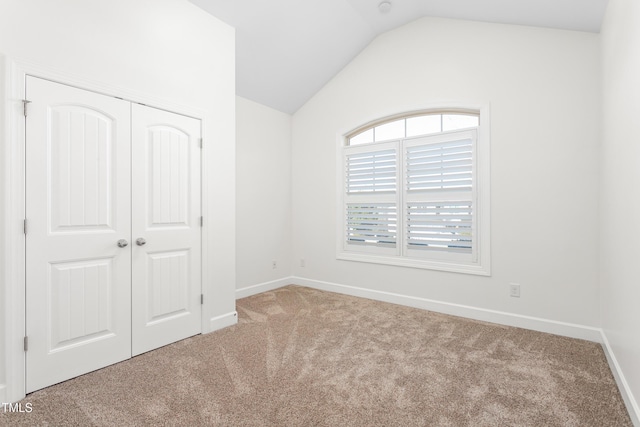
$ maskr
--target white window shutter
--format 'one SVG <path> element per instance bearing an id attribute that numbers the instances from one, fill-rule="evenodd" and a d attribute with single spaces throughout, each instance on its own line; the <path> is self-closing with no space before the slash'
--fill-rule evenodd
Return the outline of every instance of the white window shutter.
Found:
<path id="1" fill-rule="evenodd" d="M 473 182 L 473 142 L 471 138 L 465 138 L 408 147 L 406 151 L 406 179 L 408 191 L 442 191 L 471 190 Z"/>
<path id="2" fill-rule="evenodd" d="M 348 242 L 352 244 L 359 244 L 372 245 L 384 247 L 395 247 L 397 238 L 397 210 L 395 204 L 385 203 L 349 203 L 346 210 L 347 216 L 346 220 L 347 228 L 346 232 Z"/>
<path id="3" fill-rule="evenodd" d="M 412 256 L 425 257 L 433 257 L 433 251 L 443 253 L 439 258 L 447 259 L 445 253 L 474 254 L 475 223 L 474 218 L 474 175 L 475 131 L 462 131 L 421 138 L 406 142 L 404 151 L 405 157 L 404 226 L 405 248 Z"/>
<path id="4" fill-rule="evenodd" d="M 395 149 L 365 152 L 358 152 L 346 155 L 346 190 L 348 194 L 363 193 L 396 192 L 396 188 L 397 162 Z"/>
<path id="5" fill-rule="evenodd" d="M 344 209 L 344 237 L 347 245 L 354 245 L 357 250 L 374 251 L 395 250 L 397 244 L 398 214 L 397 196 L 398 176 L 398 152 L 397 143 L 387 143 L 368 146 L 345 148 L 344 167 L 345 186 Z"/>
<path id="6" fill-rule="evenodd" d="M 433 201 L 427 202 L 408 203 L 406 212 L 407 224 L 407 247 L 414 249 L 442 250 L 452 252 L 471 253 L 472 249 L 473 235 L 472 219 L 473 215 L 472 203 L 468 201 Z"/>

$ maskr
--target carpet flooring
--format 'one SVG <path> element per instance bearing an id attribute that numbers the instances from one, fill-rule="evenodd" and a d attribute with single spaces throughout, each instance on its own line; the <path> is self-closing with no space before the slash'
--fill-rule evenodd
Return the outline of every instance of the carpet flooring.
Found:
<path id="1" fill-rule="evenodd" d="M 187 426 L 562 426 L 626 427 L 632 425 L 600 345 L 595 343 L 477 321 L 296 286 L 289 286 L 237 301 L 239 324 L 207 335 L 196 336 L 28 395 L 21 403 L 23 408 L 29 403 L 31 413 L 2 413 L 0 407 L 0 426 L 32 425 L 53 426 L 144 426 L 148 425 Z"/>

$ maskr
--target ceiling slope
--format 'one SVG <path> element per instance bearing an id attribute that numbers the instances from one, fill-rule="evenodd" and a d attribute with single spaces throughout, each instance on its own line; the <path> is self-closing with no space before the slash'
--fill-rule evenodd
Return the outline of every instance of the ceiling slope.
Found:
<path id="1" fill-rule="evenodd" d="M 378 35 L 425 16 L 429 16 L 592 32 L 599 32 L 608 0 L 388 0 L 393 6 L 385 15 L 377 7 L 382 0 L 271 0 L 188 0 L 236 29 L 236 94 L 291 115 L 296 111 L 359 53 Z"/>

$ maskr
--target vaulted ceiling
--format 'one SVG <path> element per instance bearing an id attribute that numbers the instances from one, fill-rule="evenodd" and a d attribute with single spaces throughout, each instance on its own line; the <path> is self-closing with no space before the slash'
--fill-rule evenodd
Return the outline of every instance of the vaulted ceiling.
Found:
<path id="1" fill-rule="evenodd" d="M 430 16 L 591 32 L 599 32 L 608 0 L 322 0 L 188 0 L 236 29 L 236 93 L 240 96 L 290 114 L 296 111 L 371 42 L 378 35 L 425 16 Z M 384 1 L 392 7 L 384 14 L 379 7 Z"/>

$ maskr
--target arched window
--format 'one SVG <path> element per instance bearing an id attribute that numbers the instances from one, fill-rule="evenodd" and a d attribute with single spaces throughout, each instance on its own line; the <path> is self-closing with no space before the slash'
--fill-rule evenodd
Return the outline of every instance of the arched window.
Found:
<path id="1" fill-rule="evenodd" d="M 341 210 L 338 258 L 345 259 L 489 275 L 488 162 L 488 132 L 482 132 L 487 117 L 478 110 L 431 110 L 392 116 L 363 125 L 345 135 L 341 150 Z"/>
<path id="2" fill-rule="evenodd" d="M 350 134 L 347 138 L 348 145 L 358 145 L 384 141 L 422 136 L 468 128 L 475 128 L 479 126 L 479 112 L 468 111 L 464 113 L 460 112 L 436 112 L 416 113 L 398 118 L 393 118 L 367 125 L 364 129 L 360 128 Z"/>

